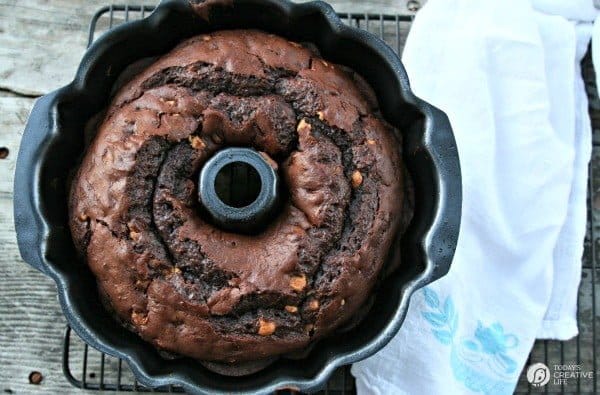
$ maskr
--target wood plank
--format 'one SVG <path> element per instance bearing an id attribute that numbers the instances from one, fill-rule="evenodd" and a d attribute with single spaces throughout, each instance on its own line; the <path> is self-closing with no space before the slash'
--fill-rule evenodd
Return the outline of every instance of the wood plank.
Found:
<path id="1" fill-rule="evenodd" d="M 30 267 L 21 259 L 16 242 L 12 204 L 14 172 L 19 145 L 26 120 L 35 100 L 30 98 L 0 97 L 0 151 L 8 148 L 8 155 L 0 161 L 0 339 L 0 392 L 10 390 L 16 393 L 39 394 L 57 394 L 77 392 L 65 378 L 62 372 L 62 340 L 66 322 L 57 299 L 55 286 L 53 281 Z M 100 358 L 92 352 L 88 372 L 98 375 Z M 34 371 L 41 372 L 44 378 L 40 385 L 29 384 L 29 374 Z M 81 356 L 82 343 L 75 343 L 73 353 L 76 358 Z"/>
<path id="2" fill-rule="evenodd" d="M 99 7 L 98 3 L 85 0 L 54 0 L 50 2 L 38 0 L 0 0 L 0 89 L 30 95 L 41 95 L 66 84 L 73 78 L 77 66 L 85 49 L 87 41 L 87 31 L 90 19 Z M 406 0 L 371 0 L 367 1 L 351 0 L 335 0 L 330 2 L 337 11 L 342 12 L 407 13 Z M 151 5 L 156 3 L 148 0 L 130 0 L 129 3 L 135 5 Z"/>
<path id="3" fill-rule="evenodd" d="M 87 31 L 91 17 L 99 7 L 99 3 L 86 0 L 55 0 L 51 1 L 31 0 L 0 0 L 0 89 L 31 95 L 38 95 L 46 93 L 66 84 L 73 78 L 77 66 L 85 50 L 87 42 Z M 154 4 L 154 2 L 139 0 L 129 0 L 130 4 Z"/>
<path id="4" fill-rule="evenodd" d="M 0 371 L 0 391 L 11 390 L 16 393 L 60 393 L 73 390 L 63 377 L 60 367 L 61 360 L 62 332 L 65 326 L 65 320 L 58 305 L 53 281 L 26 265 L 19 256 L 14 233 L 12 203 L 12 188 L 14 168 L 23 127 L 34 101 L 28 98 L 0 97 L 0 147 L 9 148 L 8 156 L 4 159 L 0 159 L 0 237 L 0 318 L 0 363 L 2 367 Z M 31 371 L 39 371 L 45 376 L 40 386 L 29 384 L 28 376 Z"/>

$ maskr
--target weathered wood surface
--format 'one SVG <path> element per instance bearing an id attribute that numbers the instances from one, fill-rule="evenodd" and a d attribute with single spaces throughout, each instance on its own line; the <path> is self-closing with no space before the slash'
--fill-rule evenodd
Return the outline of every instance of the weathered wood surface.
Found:
<path id="1" fill-rule="evenodd" d="M 94 2 L 87 0 L 0 0 L 0 159 L 4 148 L 8 149 L 8 155 L 0 161 L 0 393 L 47 394 L 80 393 L 87 392 L 73 388 L 64 378 L 61 367 L 62 339 L 66 323 L 57 301 L 54 284 L 51 280 L 32 269 L 21 260 L 16 246 L 12 209 L 12 188 L 14 168 L 22 131 L 36 97 L 49 92 L 67 83 L 72 79 L 87 42 L 87 29 L 91 17 L 99 7 L 110 2 Z M 591 367 L 593 337 L 592 332 L 592 292 L 591 269 L 584 269 L 581 291 L 580 322 L 581 337 L 564 344 L 564 363 L 575 363 L 575 343 L 580 342 L 583 366 Z M 342 12 L 406 14 L 408 0 L 329 0 L 336 10 Z M 546 352 L 552 357 L 560 354 L 560 343 L 550 342 L 546 351 L 543 343 L 538 343 L 532 354 L 533 361 L 542 361 Z M 98 382 L 100 354 L 90 349 L 88 379 Z M 76 340 L 72 354 L 75 373 L 80 374 L 82 343 Z M 40 386 L 29 384 L 28 375 L 33 371 L 40 371 L 44 378 Z M 153 5 L 157 1 L 145 0 L 128 0 L 129 5 Z M 582 391 L 591 393 L 591 381 L 582 382 Z M 115 364 L 114 359 L 107 359 L 107 372 L 114 371 L 108 367 Z M 403 42 L 408 27 L 403 25 L 401 34 Z M 526 382 L 522 379 L 519 389 L 527 389 Z M 386 38 L 396 32 L 385 30 Z M 378 28 L 375 22 L 370 29 L 376 32 Z M 128 2 L 116 0 L 119 5 Z M 131 382 L 130 376 L 123 381 Z M 599 157 L 593 162 L 600 163 Z M 106 377 L 114 382 L 115 378 Z"/>
<path id="2" fill-rule="evenodd" d="M 41 95 L 66 84 L 71 80 L 86 46 L 87 34 L 86 34 L 90 19 L 101 3 L 83 0 L 54 0 L 50 1 L 36 0 L 0 0 L 0 89 L 31 95 Z M 139 4 L 144 2 L 137 0 L 130 1 Z"/>
<path id="3" fill-rule="evenodd" d="M 102 3 L 83 0 L 0 0 L 0 89 L 27 95 L 37 95 L 46 93 L 69 82 L 73 76 L 77 65 L 85 49 L 90 18 Z M 339 12 L 407 13 L 407 0 L 337 0 L 330 2 Z M 121 4 L 127 2 L 133 5 L 153 5 L 156 1 L 140 0 L 124 0 L 115 2 Z"/>
<path id="4" fill-rule="evenodd" d="M 0 393 L 55 394 L 84 392 L 72 387 L 64 378 L 61 368 L 62 337 L 66 323 L 58 304 L 53 282 L 28 266 L 20 258 L 16 244 L 13 222 L 12 197 L 13 174 L 22 131 L 36 97 L 49 92 L 67 83 L 72 79 L 87 42 L 87 31 L 90 18 L 103 3 L 83 0 L 0 0 L 0 149 L 8 148 L 7 158 L 0 159 Z M 406 0 L 332 0 L 331 4 L 340 12 L 407 13 Z M 44 377 L 41 385 L 29 384 L 28 375 L 33 371 L 40 371 Z M 91 351 L 93 357 L 87 372 L 98 375 L 99 356 Z M 129 5 L 153 5 L 156 1 L 128 0 Z M 77 350 L 81 350 L 82 344 L 76 343 Z M 114 2 L 124 4 L 127 0 Z"/>

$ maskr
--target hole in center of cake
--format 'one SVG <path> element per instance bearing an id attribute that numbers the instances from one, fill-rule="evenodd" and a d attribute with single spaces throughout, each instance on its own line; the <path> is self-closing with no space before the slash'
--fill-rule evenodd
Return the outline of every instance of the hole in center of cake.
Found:
<path id="1" fill-rule="evenodd" d="M 201 205 L 201 209 L 215 225 L 231 232 L 250 233 L 260 232 L 269 222 L 277 207 L 279 199 L 279 185 L 276 165 L 265 155 L 253 149 L 242 147 L 229 147 L 218 152 L 205 163 L 199 175 L 198 186 L 198 198 Z"/>
<path id="2" fill-rule="evenodd" d="M 244 162 L 237 161 L 228 164 L 221 169 L 217 174 L 215 180 L 215 190 L 218 197 L 223 203 L 229 206 L 237 208 L 246 207 L 255 201 L 259 195 L 262 185 L 261 179 L 257 170 L 251 165 Z"/>

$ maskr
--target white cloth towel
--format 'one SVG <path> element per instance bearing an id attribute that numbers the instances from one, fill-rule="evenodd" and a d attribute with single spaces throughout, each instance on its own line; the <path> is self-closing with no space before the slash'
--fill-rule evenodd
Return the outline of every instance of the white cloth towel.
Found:
<path id="1" fill-rule="evenodd" d="M 588 45 L 596 12 L 591 0 L 578 0 L 574 2 L 505 0 L 429 0 L 414 21 L 404 52 L 403 59 L 415 94 L 446 112 L 454 130 L 460 156 L 463 180 L 463 216 L 456 254 L 449 274 L 412 296 L 407 318 L 397 336 L 376 355 L 353 366 L 359 394 L 397 394 L 512 393 L 536 337 L 567 339 L 577 334 L 576 305 L 586 222 L 586 200 L 587 166 L 591 153 L 591 129 L 579 63 Z M 582 13 L 581 4 L 586 5 L 591 15 Z"/>

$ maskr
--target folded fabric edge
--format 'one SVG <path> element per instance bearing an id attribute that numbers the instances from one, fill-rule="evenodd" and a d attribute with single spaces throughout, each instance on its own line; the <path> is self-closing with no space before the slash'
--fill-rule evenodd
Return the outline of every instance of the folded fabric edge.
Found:
<path id="1" fill-rule="evenodd" d="M 562 319 L 560 320 L 544 320 L 536 334 L 537 339 L 557 340 L 564 341 L 569 340 L 575 337 L 579 334 L 578 327 L 576 319 Z"/>

